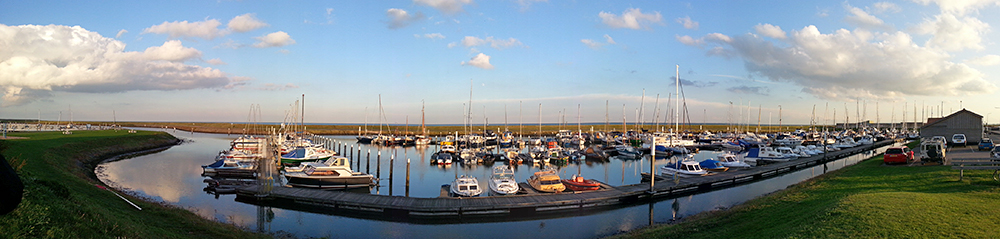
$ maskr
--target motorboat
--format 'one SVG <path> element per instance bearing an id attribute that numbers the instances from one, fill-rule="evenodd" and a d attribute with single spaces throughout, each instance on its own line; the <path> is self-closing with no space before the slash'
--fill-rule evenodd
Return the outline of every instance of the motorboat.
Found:
<path id="1" fill-rule="evenodd" d="M 203 174 L 210 175 L 235 176 L 253 176 L 257 168 L 255 163 L 223 158 L 211 164 L 202 166 L 203 170 Z"/>
<path id="2" fill-rule="evenodd" d="M 574 175 L 569 179 L 562 179 L 561 181 L 565 186 L 567 188 L 574 191 L 588 191 L 597 190 L 601 188 L 601 184 L 595 180 L 587 179 L 579 175 Z"/>
<path id="3" fill-rule="evenodd" d="M 691 160 L 684 160 L 679 162 L 671 164 L 665 165 L 660 168 L 664 176 L 675 176 L 684 177 L 703 176 L 708 174 L 708 172 L 701 168 L 698 162 Z"/>
<path id="4" fill-rule="evenodd" d="M 303 162 L 325 160 L 333 156 L 335 154 L 328 150 L 322 148 L 316 147 L 305 147 L 299 146 L 289 152 L 285 154 L 281 155 L 281 163 L 286 164 L 298 164 Z"/>
<path id="5" fill-rule="evenodd" d="M 759 148 L 750 148 L 747 154 L 744 158 L 744 160 L 759 161 L 780 161 L 778 162 L 788 161 L 792 159 L 792 157 L 782 154 L 770 147 L 761 147 Z"/>
<path id="6" fill-rule="evenodd" d="M 745 162 L 739 160 L 737 156 L 735 154 L 729 153 L 724 153 L 726 154 L 721 154 L 717 156 L 716 155 L 717 161 L 718 161 L 724 166 L 731 168 L 747 168 L 751 167 L 751 165 Z"/>
<path id="7" fill-rule="evenodd" d="M 432 155 L 431 159 L 431 163 L 433 164 L 442 165 L 449 165 L 453 163 L 453 154 L 442 151 L 440 151 Z"/>
<path id="8" fill-rule="evenodd" d="M 327 189 L 338 189 L 368 187 L 375 184 L 373 175 L 357 172 L 353 172 L 349 165 L 349 159 L 345 157 L 336 157 L 335 160 L 327 164 L 305 164 L 300 172 L 284 172 L 284 176 L 287 180 L 287 185 L 295 187 L 301 187 Z"/>
<path id="9" fill-rule="evenodd" d="M 793 159 L 803 156 L 800 154 L 795 152 L 789 147 L 778 147 L 774 149 L 779 153 L 789 157 Z"/>
<path id="10" fill-rule="evenodd" d="M 547 168 L 547 169 L 535 173 L 527 179 L 527 183 L 534 189 L 540 192 L 544 192 L 555 193 L 564 191 L 566 187 L 560 180 L 560 178 L 554 169 Z"/>
<path id="11" fill-rule="evenodd" d="M 641 156 L 641 152 L 639 151 L 635 148 L 631 146 L 625 145 L 617 145 L 616 144 L 615 149 L 618 153 L 619 156 L 630 158 L 638 158 Z"/>
<path id="12" fill-rule="evenodd" d="M 482 189 L 479 186 L 479 182 L 475 177 L 471 177 L 466 175 L 462 175 L 453 181 L 450 186 L 450 193 L 452 196 L 463 197 L 472 197 L 477 196 L 482 193 Z"/>
<path id="13" fill-rule="evenodd" d="M 707 159 L 700 162 L 699 165 L 702 169 L 713 172 L 724 172 L 728 170 L 729 169 L 728 167 L 721 164 L 721 162 L 713 159 Z"/>
<path id="14" fill-rule="evenodd" d="M 496 194 L 505 195 L 516 194 L 520 189 L 518 184 L 516 181 L 514 173 L 511 167 L 506 165 L 498 165 L 493 167 L 493 173 L 491 177 L 490 176 L 489 186 L 492 192 Z"/>

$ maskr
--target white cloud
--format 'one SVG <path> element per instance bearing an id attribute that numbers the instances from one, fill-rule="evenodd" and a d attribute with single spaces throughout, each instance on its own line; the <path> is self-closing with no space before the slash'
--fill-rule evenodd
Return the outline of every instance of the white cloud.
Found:
<path id="1" fill-rule="evenodd" d="M 1000 6 L 1000 0 L 912 0 L 915 2 L 925 5 L 929 5 L 930 3 L 934 3 L 939 6 L 941 12 L 954 14 L 961 16 L 971 12 L 975 12 L 979 9 L 991 5 Z"/>
<path id="2" fill-rule="evenodd" d="M 181 46 L 179 41 L 169 41 L 160 46 L 149 47 L 145 52 L 124 51 L 125 43 L 111 38 L 107 38 L 78 26 L 49 25 L 45 26 L 32 25 L 10 26 L 0 24 L 0 42 L 6 42 L 6 46 L 0 49 L 0 87 L 4 106 L 21 105 L 50 96 L 54 91 L 67 92 L 104 93 L 144 90 L 176 90 L 223 87 L 231 82 L 226 73 L 212 68 L 184 64 L 178 61 L 193 58 L 201 53 L 194 49 Z"/>
<path id="3" fill-rule="evenodd" d="M 122 29 L 116 34 L 115 38 L 119 38 L 124 34 L 128 32 L 127 30 L 123 29 Z"/>
<path id="4" fill-rule="evenodd" d="M 143 33 L 168 34 L 170 38 L 187 37 L 195 37 L 210 40 L 225 35 L 225 32 L 220 31 L 219 27 L 221 24 L 217 19 L 209 19 L 204 21 L 192 22 L 185 21 L 177 22 L 167 22 L 144 29 Z"/>
<path id="5" fill-rule="evenodd" d="M 397 29 L 405 27 L 413 23 L 424 19 L 424 15 L 418 11 L 416 14 L 410 14 L 406 11 L 402 9 L 391 8 L 386 11 L 386 16 L 389 17 L 389 21 L 387 23 L 387 27 L 390 29 Z"/>
<path id="6" fill-rule="evenodd" d="M 509 47 L 521 46 L 523 45 L 520 41 L 514 38 L 502 39 L 497 39 L 491 36 L 486 37 L 485 39 L 472 36 L 465 36 L 461 42 L 462 45 L 466 47 L 472 47 L 489 44 L 493 48 L 498 49 L 511 48 Z M 449 47 L 453 47 L 455 45 L 449 44 Z"/>
<path id="7" fill-rule="evenodd" d="M 146 59 L 155 61 L 158 60 L 178 62 L 181 62 L 201 57 L 202 53 L 196 49 L 192 48 L 187 48 L 183 46 L 181 41 L 177 40 L 171 40 L 166 42 L 161 46 L 155 46 L 147 48 L 143 53 L 143 55 Z"/>
<path id="8" fill-rule="evenodd" d="M 473 0 L 414 0 L 414 3 L 418 4 L 432 7 L 444 13 L 449 14 L 454 14 L 463 11 L 462 7 L 466 4 L 471 4 Z"/>
<path id="9" fill-rule="evenodd" d="M 900 7 L 893 3 L 889 2 L 877 2 L 873 4 L 874 9 L 875 9 L 874 13 L 895 13 L 901 11 Z"/>
<path id="10" fill-rule="evenodd" d="M 254 47 L 260 48 L 273 47 L 279 47 L 296 43 L 288 34 L 282 31 L 278 31 L 259 37 L 253 38 L 259 41 L 252 46 Z"/>
<path id="11" fill-rule="evenodd" d="M 287 83 L 283 85 L 275 84 L 271 83 L 267 83 L 262 86 L 262 87 L 258 88 L 259 90 L 274 91 L 283 91 L 289 89 L 295 89 L 300 87 L 296 85 L 291 83 Z"/>
<path id="12" fill-rule="evenodd" d="M 848 23 L 857 27 L 865 29 L 874 30 L 890 31 L 893 28 L 886 24 L 885 25 L 884 21 L 870 14 L 859 8 L 848 5 L 845 5 L 845 7 L 851 15 L 846 16 L 844 20 Z"/>
<path id="13" fill-rule="evenodd" d="M 981 50 L 985 48 L 981 44 L 983 35 L 990 29 L 989 25 L 973 17 L 963 17 L 960 19 L 954 15 L 949 13 L 944 13 L 936 16 L 935 19 L 928 19 L 916 27 L 916 33 L 921 34 L 932 35 L 931 39 L 926 42 L 925 46 L 937 47 L 949 51 L 957 51 L 965 49 Z"/>
<path id="14" fill-rule="evenodd" d="M 207 60 L 206 63 L 213 65 L 226 65 L 227 63 L 223 61 L 218 58 L 214 58 L 214 59 Z"/>
<path id="15" fill-rule="evenodd" d="M 439 33 L 427 33 L 429 34 L 424 34 L 422 35 L 418 34 L 414 34 L 414 37 L 417 38 L 425 38 L 437 40 L 438 39 L 442 39 L 446 38 L 445 36 Z"/>
<path id="16" fill-rule="evenodd" d="M 791 32 L 787 40 L 782 42 L 788 46 L 780 46 L 753 34 L 745 34 L 733 37 L 717 34 L 707 35 L 701 39 L 716 46 L 708 52 L 713 55 L 742 58 L 748 71 L 776 82 L 789 82 L 803 87 L 803 91 L 823 99 L 840 100 L 862 98 L 888 98 L 897 99 L 906 95 L 949 96 L 991 93 L 997 89 L 996 85 L 983 79 L 984 74 L 963 63 L 951 62 L 947 53 L 931 47 L 922 47 L 914 43 L 909 35 L 903 32 L 879 33 L 841 29 L 829 34 L 820 33 L 816 26 L 807 26 L 800 30 Z"/>
<path id="17" fill-rule="evenodd" d="M 683 18 L 677 18 L 676 21 L 677 23 L 682 24 L 684 28 L 688 29 L 697 30 L 699 26 L 699 23 L 695 21 L 692 21 L 690 17 L 688 16 L 687 16 Z"/>
<path id="18" fill-rule="evenodd" d="M 461 65 L 467 65 L 476 67 L 489 70 L 494 68 L 494 66 L 490 64 L 490 56 L 486 55 L 482 53 L 479 53 L 479 54 L 473 57 L 470 61 L 466 62 L 465 61 L 461 62 Z"/>
<path id="19" fill-rule="evenodd" d="M 966 63 L 976 65 L 987 66 L 1000 65 L 1000 55 L 987 55 L 981 57 L 965 60 Z"/>
<path id="20" fill-rule="evenodd" d="M 675 35 L 675 39 L 683 44 L 691 46 L 702 46 L 705 42 L 701 39 L 695 39 L 691 37 L 686 35 L 684 36 Z"/>
<path id="21" fill-rule="evenodd" d="M 754 25 L 754 29 L 758 34 L 777 39 L 786 39 L 786 32 L 782 30 L 779 26 L 775 26 L 770 24 L 759 24 L 755 26 Z"/>
<path id="22" fill-rule="evenodd" d="M 516 0 L 516 1 L 521 8 L 521 11 L 525 11 L 529 9 L 531 5 L 532 5 L 536 2 L 547 2 L 547 0 Z"/>
<path id="23" fill-rule="evenodd" d="M 612 13 L 602 12 L 599 13 L 599 17 L 601 18 L 603 23 L 613 28 L 645 29 L 650 29 L 649 25 L 652 24 L 658 23 L 662 24 L 662 17 L 660 13 L 655 11 L 652 13 L 642 13 L 640 9 L 636 8 L 629 8 L 623 12 L 621 16 Z"/>
<path id="24" fill-rule="evenodd" d="M 237 16 L 230 20 L 227 26 L 227 28 L 236 32 L 246 32 L 269 26 L 268 24 L 255 18 L 255 14 L 251 13 L 241 15 Z"/>
<path id="25" fill-rule="evenodd" d="M 581 39 L 581 42 L 587 46 L 595 50 L 601 49 L 604 45 L 615 44 L 617 43 L 608 35 L 606 33 L 604 36 L 606 42 L 601 42 L 590 39 Z"/>

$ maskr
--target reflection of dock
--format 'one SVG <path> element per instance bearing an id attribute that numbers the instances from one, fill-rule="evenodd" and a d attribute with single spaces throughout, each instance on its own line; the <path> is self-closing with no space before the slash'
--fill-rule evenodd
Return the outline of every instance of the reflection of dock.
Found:
<path id="1" fill-rule="evenodd" d="M 365 194 L 282 187 L 276 187 L 266 196 L 256 197 L 258 186 L 241 187 L 237 190 L 238 200 L 248 202 L 254 202 L 273 206 L 299 208 L 337 213 L 364 214 L 368 217 L 385 220 L 434 219 L 467 219 L 471 217 L 528 217 L 614 206 L 627 205 L 657 198 L 678 196 L 714 190 L 757 181 L 767 178 L 822 164 L 841 158 L 869 151 L 893 143 L 892 141 L 882 141 L 872 145 L 867 145 L 816 156 L 716 174 L 708 176 L 692 178 L 685 178 L 675 181 L 671 178 L 656 177 L 654 190 L 650 190 L 649 183 L 644 183 L 614 187 L 603 183 L 600 190 L 583 192 L 541 193 L 533 190 L 524 183 L 519 183 L 523 190 L 516 195 L 490 196 L 485 191 L 483 196 L 461 198 L 447 197 L 447 185 L 441 187 L 441 197 L 433 198 L 421 198 Z"/>

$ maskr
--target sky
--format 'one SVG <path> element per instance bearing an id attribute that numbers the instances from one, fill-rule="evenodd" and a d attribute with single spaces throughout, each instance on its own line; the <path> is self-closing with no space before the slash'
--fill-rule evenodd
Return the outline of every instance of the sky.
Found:
<path id="1" fill-rule="evenodd" d="M 690 123 L 809 124 L 864 120 L 894 122 L 946 115 L 964 108 L 984 116 L 987 121 L 999 123 L 1000 36 L 992 27 L 1000 24 L 1000 0 L 824 1 L 606 1 L 509 0 L 315 1 L 0 1 L 0 118 L 95 121 L 278 122 L 295 120 L 296 104 L 305 94 L 303 118 L 308 123 L 419 123 L 424 108 L 427 124 L 461 124 L 467 121 L 480 125 L 592 122 L 673 122 L 678 108 Z"/>

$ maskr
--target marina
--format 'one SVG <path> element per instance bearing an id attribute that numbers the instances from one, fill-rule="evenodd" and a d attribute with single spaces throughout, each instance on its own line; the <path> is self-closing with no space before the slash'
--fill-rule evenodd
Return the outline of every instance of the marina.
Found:
<path id="1" fill-rule="evenodd" d="M 320 191 L 292 188 L 250 186 L 237 189 L 237 200 L 252 202 L 281 201 L 280 203 L 313 205 L 323 207 L 328 210 L 349 210 L 371 214 L 380 214 L 392 220 L 403 220 L 427 217 L 434 218 L 458 218 L 476 216 L 492 217 L 501 216 L 531 216 L 541 213 L 555 213 L 565 210 L 579 210 L 637 203 L 667 197 L 675 197 L 718 189 L 756 181 L 824 163 L 847 156 L 874 150 L 887 145 L 891 145 L 894 141 L 884 140 L 871 145 L 855 147 L 826 154 L 777 163 L 731 172 L 691 178 L 675 179 L 657 175 L 654 184 L 645 184 L 641 183 L 621 186 L 610 186 L 599 190 L 552 194 L 532 193 L 524 195 L 498 196 L 463 198 L 425 198 L 390 196 L 331 191 Z M 644 175 L 648 182 L 648 173 Z M 270 204 L 279 202 L 266 202 Z"/>
<path id="2" fill-rule="evenodd" d="M 435 237 L 453 237 L 460 234 L 464 237 L 498 238 L 488 231 L 512 227 L 533 229 L 519 231 L 516 235 L 527 236 L 590 238 L 611 235 L 647 225 L 667 222 L 705 211 L 731 207 L 742 202 L 815 176 L 853 164 L 869 157 L 879 149 L 821 163 L 817 161 L 815 166 L 795 165 L 796 170 L 788 170 L 797 160 L 758 167 L 785 167 L 774 172 L 761 172 L 762 178 L 756 181 L 749 177 L 720 179 L 708 180 L 723 175 L 737 176 L 743 171 L 735 169 L 703 178 L 683 178 L 681 183 L 695 185 L 714 180 L 711 190 L 697 186 L 674 187 L 672 179 L 655 182 L 657 188 L 669 190 L 651 197 L 647 195 L 648 182 L 642 181 L 642 174 L 650 169 L 649 157 L 636 159 L 614 157 L 605 162 L 588 160 L 561 167 L 558 172 L 564 180 L 577 172 L 601 183 L 601 189 L 587 192 L 542 193 L 533 190 L 525 181 L 531 173 L 543 169 L 532 165 L 512 165 L 520 190 L 517 195 L 491 196 L 484 192 L 481 196 L 457 199 L 447 196 L 447 185 L 457 174 L 473 175 L 479 178 L 484 191 L 492 168 L 487 165 L 464 165 L 459 163 L 449 166 L 428 163 L 434 147 L 371 147 L 371 163 L 367 165 L 368 147 L 354 144 L 354 136 L 316 136 L 319 142 L 326 137 L 332 142 L 355 146 L 353 155 L 344 153 L 356 165 L 360 154 L 360 171 L 376 175 L 379 183 L 370 189 L 339 191 L 317 190 L 301 188 L 274 187 L 275 192 L 296 192 L 304 201 L 282 199 L 266 200 L 237 196 L 237 191 L 258 184 L 254 179 L 216 179 L 200 175 L 201 171 L 189 170 L 209 163 L 208 159 L 217 156 L 219 147 L 228 147 L 235 136 L 177 131 L 160 129 L 189 141 L 158 153 L 99 165 L 97 172 L 102 181 L 152 199 L 187 208 L 200 216 L 265 232 L 281 231 L 303 237 L 406 237 L 378 230 L 343 231 L 330 229 L 316 230 L 326 223 L 335 222 L 348 226 L 372 228 L 391 227 Z M 478 203 L 461 212 L 430 206 L 430 212 L 416 212 L 367 208 L 373 205 L 390 204 L 402 205 L 409 202 L 434 203 L 448 203 L 465 207 L 465 203 Z M 534 200 L 538 208 L 518 207 L 511 214 L 509 209 L 484 206 L 488 203 L 510 203 L 519 200 Z M 341 198 L 330 202 L 350 201 L 356 204 L 333 207 L 333 203 L 308 201 L 333 196 Z M 724 153 L 702 150 L 694 158 L 713 158 Z M 635 201 L 617 201 L 627 190 L 637 196 Z M 405 184 L 406 158 L 410 159 L 410 184 Z M 586 225 L 586 230 L 568 232 L 559 228 Z M 163 168 L 163 173 L 134 170 L 139 168 Z M 669 158 L 655 160 L 656 167 L 669 163 Z M 458 225 L 476 223 L 475 230 Z"/>

